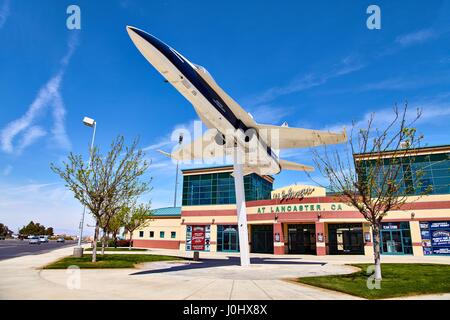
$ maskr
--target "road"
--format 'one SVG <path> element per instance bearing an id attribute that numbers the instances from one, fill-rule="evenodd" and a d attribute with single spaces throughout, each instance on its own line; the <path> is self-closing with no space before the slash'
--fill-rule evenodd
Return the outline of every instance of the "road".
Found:
<path id="1" fill-rule="evenodd" d="M 71 245 L 75 245 L 76 241 L 67 241 L 64 243 L 58 243 L 55 241 L 49 241 L 48 243 L 34 244 L 29 244 L 27 239 L 23 240 L 0 240 L 0 260 L 3 260 L 17 257 L 27 255 L 32 255 L 44 253 L 56 249 L 64 247 Z"/>

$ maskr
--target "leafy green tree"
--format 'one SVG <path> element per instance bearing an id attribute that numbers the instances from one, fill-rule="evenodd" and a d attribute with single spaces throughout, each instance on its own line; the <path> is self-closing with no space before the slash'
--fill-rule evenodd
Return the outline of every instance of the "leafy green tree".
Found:
<path id="1" fill-rule="evenodd" d="M 117 238 L 119 234 L 120 230 L 124 225 L 125 223 L 125 219 L 127 211 L 127 207 L 123 207 L 120 211 L 111 218 L 108 225 L 108 229 L 112 236 L 112 238 L 114 242 L 114 247 L 117 247 Z"/>
<path id="2" fill-rule="evenodd" d="M 45 232 L 50 229 L 53 233 L 53 228 L 50 228 L 52 227 L 46 229 L 45 226 L 44 226 L 39 223 L 35 223 L 32 221 L 30 221 L 30 223 L 19 230 L 19 234 L 26 236 L 33 235 L 44 235 L 48 234 Z"/>
<path id="3" fill-rule="evenodd" d="M 54 235 L 54 231 L 53 227 L 50 227 L 46 228 L 46 229 L 44 234 L 48 236 L 52 236 Z"/>
<path id="4" fill-rule="evenodd" d="M 11 236 L 13 232 L 5 225 L 2 223 L 0 223 L 0 236 L 2 237 L 6 237 Z"/>
<path id="5" fill-rule="evenodd" d="M 96 262 L 97 244 L 99 237 L 100 228 L 108 223 L 110 218 L 116 213 L 115 208 L 120 207 L 143 194 L 149 190 L 150 178 L 147 180 L 143 180 L 143 176 L 150 164 L 144 159 L 145 153 L 137 147 L 139 140 L 135 140 L 130 146 L 125 146 L 123 137 L 119 136 L 112 143 L 109 151 L 104 155 L 100 154 L 99 150 L 96 146 L 91 152 L 91 165 L 88 166 L 81 155 L 69 154 L 68 161 L 63 162 L 63 167 L 59 167 L 52 163 L 50 168 L 66 182 L 66 186 L 73 192 L 75 198 L 79 200 L 81 204 L 87 207 L 95 219 L 94 245 L 92 255 L 92 262 Z"/>
<path id="6" fill-rule="evenodd" d="M 125 209 L 124 218 L 124 227 L 125 231 L 129 234 L 130 241 L 129 245 L 129 249 L 131 250 L 132 244 L 132 239 L 134 231 L 139 228 L 143 226 L 146 222 L 149 216 L 151 215 L 150 204 L 141 204 L 139 205 L 134 205 L 131 207 Z"/>

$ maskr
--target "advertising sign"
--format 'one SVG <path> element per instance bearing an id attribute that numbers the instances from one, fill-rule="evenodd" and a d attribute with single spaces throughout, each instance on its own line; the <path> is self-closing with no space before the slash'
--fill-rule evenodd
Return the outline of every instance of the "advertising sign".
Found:
<path id="1" fill-rule="evenodd" d="M 436 230 L 432 231 L 432 246 L 450 246 L 450 231 L 448 230 Z"/>
<path id="2" fill-rule="evenodd" d="M 438 222 L 420 222 L 423 251 L 425 255 L 429 255 L 433 254 L 438 255 L 450 255 L 450 221 L 440 221 Z"/>
<path id="3" fill-rule="evenodd" d="M 193 251 L 210 251 L 210 225 L 206 226 L 187 226 L 186 230 L 186 250 Z"/>
<path id="4" fill-rule="evenodd" d="M 383 231 L 384 230 L 397 230 L 398 228 L 398 224 L 396 223 L 385 223 L 387 224 L 382 224 Z"/>

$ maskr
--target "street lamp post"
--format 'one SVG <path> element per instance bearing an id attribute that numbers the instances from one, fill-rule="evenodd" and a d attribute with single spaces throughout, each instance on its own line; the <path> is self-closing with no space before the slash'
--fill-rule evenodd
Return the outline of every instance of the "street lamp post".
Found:
<path id="1" fill-rule="evenodd" d="M 72 254 L 76 257 L 82 257 L 83 253 L 83 249 L 81 246 L 81 242 L 83 234 L 84 219 L 86 210 L 86 206 L 84 205 L 80 223 L 79 228 L 79 232 L 78 243 L 77 247 L 74 248 L 74 253 Z M 89 158 L 88 167 L 92 166 L 91 165 L 92 157 L 92 153 L 94 146 L 95 136 L 96 132 L 96 128 L 97 122 L 93 119 L 88 117 L 84 117 L 83 122 L 86 126 L 91 127 L 93 128 L 93 132 L 90 149 L 89 152 Z"/>
<path id="2" fill-rule="evenodd" d="M 174 199 L 174 207 L 176 207 L 177 197 L 178 180 L 179 164 L 179 160 L 177 160 L 176 167 L 176 178 L 175 182 Z M 179 136 L 178 144 L 181 145 L 183 141 L 183 136 L 181 133 Z"/>

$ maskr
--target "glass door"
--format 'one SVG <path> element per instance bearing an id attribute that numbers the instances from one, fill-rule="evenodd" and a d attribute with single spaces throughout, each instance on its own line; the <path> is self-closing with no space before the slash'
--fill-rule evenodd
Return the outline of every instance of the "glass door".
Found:
<path id="1" fill-rule="evenodd" d="M 223 231 L 222 250 L 223 251 L 238 251 L 238 239 L 237 232 L 236 228 L 228 227 Z"/>
<path id="2" fill-rule="evenodd" d="M 389 254 L 403 254 L 402 236 L 401 231 L 387 231 L 385 230 L 381 232 L 381 239 L 382 253 Z"/>

